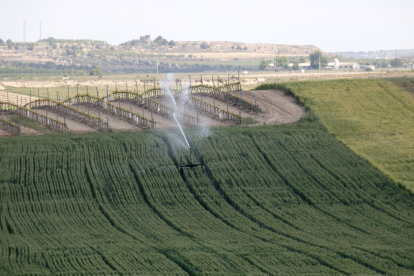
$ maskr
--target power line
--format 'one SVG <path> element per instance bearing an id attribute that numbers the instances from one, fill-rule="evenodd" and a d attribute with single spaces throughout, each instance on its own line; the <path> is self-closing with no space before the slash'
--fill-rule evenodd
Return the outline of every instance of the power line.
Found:
<path id="1" fill-rule="evenodd" d="M 23 41 L 26 42 L 26 23 L 27 22 L 23 21 Z"/>

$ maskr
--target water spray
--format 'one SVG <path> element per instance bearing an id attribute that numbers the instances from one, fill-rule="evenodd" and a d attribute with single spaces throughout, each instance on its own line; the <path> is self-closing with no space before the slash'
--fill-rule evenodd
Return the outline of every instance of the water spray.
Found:
<path id="1" fill-rule="evenodd" d="M 198 166 L 202 166 L 202 167 L 204 171 L 204 164 L 200 163 L 193 163 L 193 151 L 183 130 L 180 124 L 175 115 L 174 111 L 177 107 L 175 99 L 172 94 L 171 91 L 168 86 L 168 79 L 173 79 L 173 75 L 172 74 L 168 74 L 167 76 L 167 80 L 165 81 L 160 81 L 160 83 L 163 87 L 165 91 L 169 94 L 172 100 L 174 108 L 172 114 L 174 119 L 177 124 L 186 143 L 187 148 L 190 152 L 190 163 L 188 164 L 182 165 L 182 157 L 180 158 L 179 171 L 182 172 L 184 168 L 188 167 L 192 169 Z"/>

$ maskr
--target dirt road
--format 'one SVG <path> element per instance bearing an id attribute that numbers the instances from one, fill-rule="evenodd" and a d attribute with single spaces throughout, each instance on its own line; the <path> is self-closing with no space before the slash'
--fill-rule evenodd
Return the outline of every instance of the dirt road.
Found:
<path id="1" fill-rule="evenodd" d="M 305 110 L 303 106 L 298 105 L 293 97 L 285 95 L 284 92 L 276 90 L 260 90 L 258 91 L 243 91 L 243 99 L 253 104 L 255 103 L 255 93 L 258 107 L 262 110 L 263 113 L 259 113 L 256 117 L 252 116 L 261 124 L 265 123 L 268 125 L 280 124 L 296 122 L 305 114 Z M 233 95 L 240 97 L 240 92 L 232 92 Z"/>

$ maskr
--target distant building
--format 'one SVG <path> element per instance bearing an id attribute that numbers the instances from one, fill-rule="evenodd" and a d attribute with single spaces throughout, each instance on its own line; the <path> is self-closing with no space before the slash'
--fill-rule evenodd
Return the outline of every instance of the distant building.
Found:
<path id="1" fill-rule="evenodd" d="M 349 62 L 341 63 L 338 61 L 337 61 L 333 63 L 328 63 L 326 67 L 323 69 L 351 69 L 355 70 L 360 69 L 360 67 L 358 63 L 354 62 Z M 305 69 L 310 70 L 312 69 L 309 61 L 306 63 L 299 63 L 299 69 Z M 293 63 L 289 63 L 289 68 L 292 69 L 293 67 Z"/>
<path id="2" fill-rule="evenodd" d="M 339 69 L 351 69 L 355 70 L 360 69 L 360 67 L 358 63 L 354 62 L 350 62 L 340 63 L 339 61 L 338 68 Z M 333 63 L 328 63 L 328 66 L 332 66 L 335 64 Z"/>
<path id="3" fill-rule="evenodd" d="M 149 43 L 151 42 L 150 35 L 146 35 L 144 36 L 140 36 L 140 42 L 145 43 Z"/>
<path id="4" fill-rule="evenodd" d="M 368 71 L 373 71 L 375 70 L 375 66 L 371 65 L 363 65 L 359 67 L 362 69 Z"/>

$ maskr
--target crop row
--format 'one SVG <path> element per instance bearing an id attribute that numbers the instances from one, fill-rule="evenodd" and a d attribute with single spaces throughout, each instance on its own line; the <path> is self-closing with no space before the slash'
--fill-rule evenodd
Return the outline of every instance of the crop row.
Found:
<path id="1" fill-rule="evenodd" d="M 302 128 L 293 125 L 281 127 L 216 129 L 206 138 L 196 128 L 187 131 L 198 162 L 205 163 L 206 173 L 200 168 L 186 169 L 181 173 L 177 170 L 178 160 L 183 157 L 189 162 L 188 151 L 177 142 L 181 137 L 178 131 L 159 132 L 90 134 L 67 136 L 57 140 L 52 137 L 34 137 L 16 140 L 4 139 L 0 142 L 0 272 L 10 273 L 103 274 L 176 274 L 180 275 L 277 274 L 412 274 L 413 245 L 412 220 L 414 201 L 410 195 L 395 186 L 385 177 L 323 131 Z"/>

